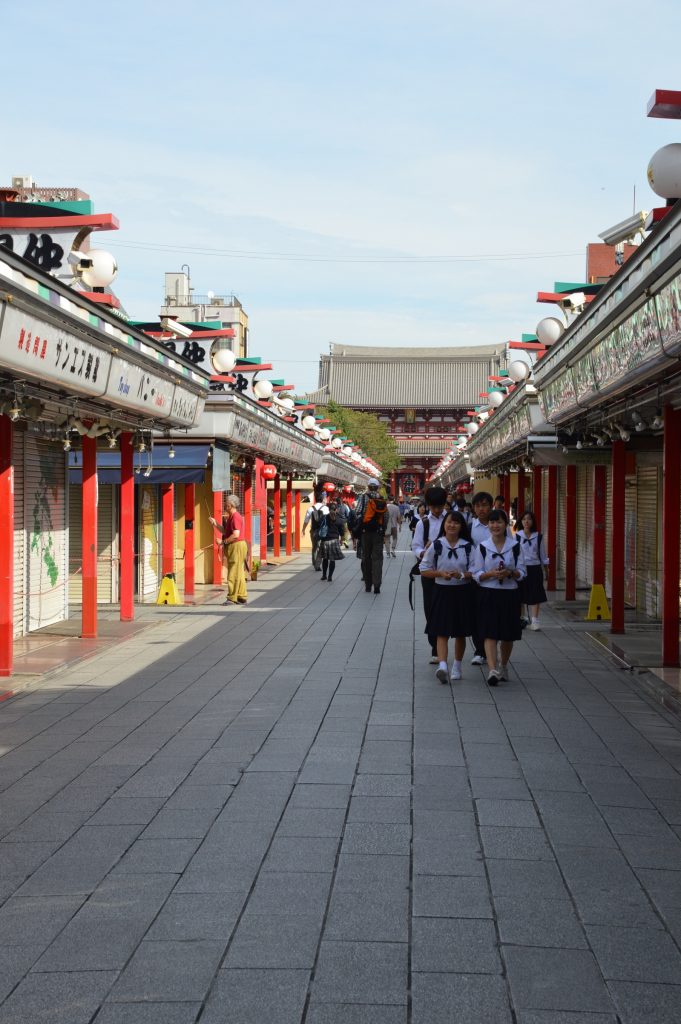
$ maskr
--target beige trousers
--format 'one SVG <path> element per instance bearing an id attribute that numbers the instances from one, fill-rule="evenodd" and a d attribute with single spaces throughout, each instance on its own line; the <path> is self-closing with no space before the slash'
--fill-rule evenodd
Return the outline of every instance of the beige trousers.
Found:
<path id="1" fill-rule="evenodd" d="M 228 572 L 228 599 L 235 604 L 239 600 L 247 600 L 246 578 L 244 564 L 249 550 L 245 541 L 236 541 L 225 545 L 225 550 Z"/>

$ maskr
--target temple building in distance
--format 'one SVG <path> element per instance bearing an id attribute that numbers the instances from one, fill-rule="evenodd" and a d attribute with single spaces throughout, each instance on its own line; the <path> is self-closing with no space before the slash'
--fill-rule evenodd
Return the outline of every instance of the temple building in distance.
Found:
<path id="1" fill-rule="evenodd" d="M 307 397 L 321 406 L 331 400 L 342 406 L 373 413 L 386 423 L 397 443 L 403 463 L 391 482 L 392 489 L 404 496 L 421 493 L 430 472 L 454 443 L 459 432 L 465 430 L 465 422 L 477 406 L 484 404 L 491 377 L 498 376 L 507 366 L 506 344 L 467 347 L 383 347 L 332 344 L 330 353 L 320 356 L 319 389 Z"/>

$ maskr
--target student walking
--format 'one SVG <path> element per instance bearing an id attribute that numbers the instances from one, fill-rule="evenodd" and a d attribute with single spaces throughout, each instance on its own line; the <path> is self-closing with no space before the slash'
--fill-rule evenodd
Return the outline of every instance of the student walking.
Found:
<path id="1" fill-rule="evenodd" d="M 548 574 L 549 559 L 545 551 L 542 534 L 537 531 L 536 519 L 532 511 L 527 510 L 522 518 L 522 529 L 515 535 L 520 540 L 527 573 L 526 577 L 521 581 L 519 588 L 521 605 L 526 605 L 530 630 L 537 631 L 541 629 L 539 622 L 539 606 L 547 601 L 544 580 Z"/>
<path id="2" fill-rule="evenodd" d="M 321 560 L 322 581 L 332 582 L 336 561 L 344 558 L 340 543 L 343 532 L 344 524 L 338 513 L 336 503 L 330 503 L 329 512 L 321 524 L 319 532 L 319 556 Z"/>
<path id="3" fill-rule="evenodd" d="M 434 591 L 426 630 L 436 634 L 436 647 L 439 664 L 435 677 L 443 684 L 448 681 L 448 640 L 455 637 L 454 656 L 451 672 L 451 681 L 462 679 L 462 660 L 465 652 L 466 638 L 470 635 L 474 620 L 471 612 L 474 594 L 470 568 L 473 548 L 465 518 L 457 511 L 450 511 L 445 517 L 443 525 L 443 536 L 434 541 L 425 552 L 420 567 L 422 579 L 434 580 Z"/>
<path id="4" fill-rule="evenodd" d="M 412 550 L 420 563 L 427 548 L 442 535 L 445 513 L 446 491 L 441 487 L 435 486 L 427 489 L 425 493 L 425 501 L 429 513 L 417 523 L 412 540 Z M 426 619 L 428 640 L 431 646 L 431 653 L 430 664 L 437 664 L 439 660 L 436 643 L 437 635 L 429 628 L 430 611 L 434 594 L 435 582 L 433 578 L 421 577 L 424 611 Z"/>
<path id="5" fill-rule="evenodd" d="M 491 540 L 486 543 L 480 543 L 475 550 L 472 562 L 472 576 L 480 585 L 477 628 L 483 639 L 488 670 L 487 683 L 491 686 L 496 686 L 500 680 L 508 680 L 508 663 L 511 656 L 514 641 L 519 640 L 522 635 L 518 583 L 527 575 L 520 541 L 507 537 L 508 517 L 504 511 L 496 509 L 490 513 L 488 524 Z"/>
<path id="6" fill-rule="evenodd" d="M 368 483 L 367 491 L 360 496 L 355 507 L 356 515 L 356 528 L 361 546 L 361 559 L 362 575 L 366 592 L 371 592 L 373 586 L 374 594 L 380 594 L 382 580 L 384 536 L 387 512 L 387 504 L 384 498 L 380 496 L 378 481 L 373 480 Z"/>
<path id="7" fill-rule="evenodd" d="M 321 560 L 319 556 L 319 534 L 320 528 L 324 519 L 328 514 L 328 508 L 324 498 L 320 498 L 313 503 L 306 513 L 302 528 L 302 535 L 304 538 L 308 525 L 310 526 L 311 546 L 311 558 L 313 567 L 315 571 L 319 571 L 321 567 Z"/>
<path id="8" fill-rule="evenodd" d="M 228 569 L 228 590 L 226 604 L 247 604 L 247 593 L 245 568 L 248 557 L 248 546 L 243 538 L 244 530 L 244 523 L 243 516 L 238 512 L 239 500 L 237 496 L 231 493 L 226 496 L 225 503 L 225 514 L 221 525 L 213 517 L 209 517 L 212 526 L 221 536 L 220 542 L 223 548 L 223 556 L 226 560 Z"/>

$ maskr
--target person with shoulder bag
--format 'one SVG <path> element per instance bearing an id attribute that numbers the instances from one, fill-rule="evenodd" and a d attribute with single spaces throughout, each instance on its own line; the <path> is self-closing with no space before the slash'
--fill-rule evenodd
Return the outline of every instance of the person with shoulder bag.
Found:
<path id="1" fill-rule="evenodd" d="M 425 553 L 432 544 L 442 536 L 445 516 L 446 491 L 441 487 L 435 486 L 427 489 L 425 495 L 425 502 L 429 510 L 427 515 L 417 523 L 414 533 L 411 547 L 417 558 L 417 567 L 422 560 Z M 437 649 L 437 636 L 429 627 L 429 621 L 430 611 L 434 595 L 435 579 L 423 576 L 421 580 L 422 586 L 424 611 L 426 619 L 428 639 L 431 647 L 430 664 L 439 664 L 439 659 Z M 416 575 L 416 566 L 412 571 Z"/>
<path id="2" fill-rule="evenodd" d="M 384 536 L 387 513 L 387 502 L 380 494 L 378 481 L 371 480 L 366 491 L 359 499 L 355 508 L 356 528 L 361 544 L 361 558 L 362 574 L 366 592 L 371 592 L 373 586 L 374 595 L 380 594 L 382 579 Z"/>

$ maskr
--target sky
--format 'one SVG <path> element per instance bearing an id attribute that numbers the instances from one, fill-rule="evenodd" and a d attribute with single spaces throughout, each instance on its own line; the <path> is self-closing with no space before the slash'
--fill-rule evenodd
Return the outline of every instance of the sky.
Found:
<path id="1" fill-rule="evenodd" d="M 76 186 L 91 194 L 97 211 L 115 213 L 121 229 L 92 239 L 115 255 L 120 269 L 114 288 L 133 319 L 154 319 L 162 302 L 164 273 L 188 264 L 196 293 L 236 294 L 249 315 L 251 354 L 262 356 L 301 393 L 316 387 L 319 357 L 332 343 L 410 346 L 497 344 L 518 338 L 554 309 L 536 304 L 536 291 L 551 289 L 555 280 L 583 280 L 586 244 L 635 209 L 664 205 L 648 188 L 645 170 L 654 151 L 681 138 L 679 122 L 646 118 L 646 104 L 655 88 L 681 89 L 681 4 L 674 0 L 584 2 L 556 8 L 542 3 L 370 0 L 335 6 L 296 0 L 186 3 L 119 0 L 114 6 L 57 8 L 50 1 L 3 9 L 3 81 L 3 129 L 0 147 L 0 185 L 17 175 L 31 175 L 38 185 Z"/>

